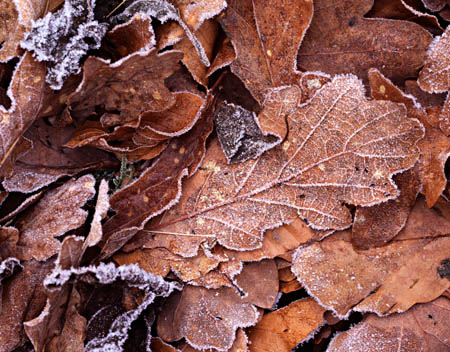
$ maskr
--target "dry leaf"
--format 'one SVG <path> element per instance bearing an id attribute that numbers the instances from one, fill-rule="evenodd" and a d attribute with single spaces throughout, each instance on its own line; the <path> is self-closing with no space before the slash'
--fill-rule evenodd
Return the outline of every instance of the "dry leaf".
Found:
<path id="1" fill-rule="evenodd" d="M 374 314 L 367 315 L 362 322 L 353 327 L 349 330 L 335 336 L 328 347 L 327 352 L 343 352 L 352 351 L 357 352 L 386 351 L 403 351 L 414 352 L 418 351 L 435 352 L 444 352 L 449 350 L 450 341 L 448 333 L 450 326 L 448 316 L 448 312 L 450 309 L 450 303 L 449 299 L 443 297 L 429 303 L 417 305 L 405 313 L 391 315 L 388 317 L 379 318 Z"/>
<path id="2" fill-rule="evenodd" d="M 326 310 L 316 303 L 312 298 L 293 301 L 287 306 L 264 315 L 257 325 L 248 330 L 249 346 L 249 351 L 262 352 L 269 352 L 273 351 L 284 352 L 289 352 L 303 341 L 313 336 L 324 323 L 323 315 Z"/>
<path id="3" fill-rule="evenodd" d="M 437 12 L 442 10 L 448 2 L 447 0 L 422 0 L 422 1 L 426 8 L 434 12 Z"/>
<path id="4" fill-rule="evenodd" d="M 426 91 L 432 93 L 440 93 L 448 91 L 450 88 L 450 76 L 449 64 L 450 56 L 448 48 L 450 44 L 450 27 L 440 36 L 435 38 L 431 44 L 426 57 L 423 68 L 420 73 L 418 80 L 419 86 Z"/>
<path id="5" fill-rule="evenodd" d="M 346 317 L 351 311 L 372 312 L 382 315 L 405 311 L 415 304 L 433 300 L 443 293 L 450 285 L 450 281 L 440 276 L 437 269 L 441 261 L 449 257 L 450 239 L 448 235 L 441 237 L 394 241 L 382 247 L 357 252 L 350 243 L 350 232 L 343 232 L 329 237 L 321 242 L 302 247 L 297 250 L 293 263 L 292 270 L 302 285 L 321 305 L 333 311 L 340 317 Z"/>
<path id="6" fill-rule="evenodd" d="M 191 286 L 185 286 L 180 294 L 176 294 L 170 297 L 159 316 L 157 327 L 159 336 L 169 342 L 178 340 L 185 336 L 187 342 L 195 348 L 200 349 L 214 348 L 220 351 L 226 351 L 232 346 L 236 331 L 240 327 L 246 327 L 256 324 L 258 313 L 255 307 L 250 304 L 242 302 L 240 297 L 230 288 L 223 288 L 219 290 L 208 290 L 203 288 Z"/>
<path id="7" fill-rule="evenodd" d="M 86 220 L 88 212 L 80 208 L 90 199 L 95 195 L 95 180 L 92 175 L 87 175 L 75 180 L 71 180 L 59 187 L 48 192 L 35 206 L 31 211 L 22 218 L 17 225 L 20 232 L 20 237 L 17 245 L 18 257 L 22 260 L 28 260 L 32 258 L 42 261 L 57 253 L 61 249 L 61 244 L 55 237 L 61 236 L 70 230 L 75 229 L 82 225 Z"/>
<path id="8" fill-rule="evenodd" d="M 236 53 L 236 59 L 231 65 L 233 73 L 240 77 L 257 101 L 262 105 L 267 89 L 296 83 L 298 75 L 296 68 L 296 57 L 299 46 L 310 23 L 313 11 L 313 1 L 292 0 L 288 2 L 280 1 L 266 1 L 234 0 L 228 2 L 227 10 L 218 18 L 225 32 L 230 38 Z"/>
<path id="9" fill-rule="evenodd" d="M 161 224 L 153 224 L 148 230 L 176 233 L 214 236 L 221 245 L 234 250 L 249 250 L 261 247 L 264 231 L 293 221 L 299 216 L 307 220 L 314 229 L 341 229 L 351 226 L 350 212 L 342 203 L 369 206 L 397 197 L 398 191 L 390 179 L 392 174 L 410 168 L 417 161 L 418 149 L 414 146 L 422 136 L 422 128 L 417 121 L 406 119 L 404 106 L 385 101 L 369 101 L 364 98 L 361 84 L 355 77 L 337 77 L 330 83 L 322 87 L 310 102 L 300 106 L 289 116 L 290 125 L 287 141 L 264 154 L 258 159 L 244 163 L 228 165 L 217 143 L 212 142 L 199 171 L 186 185 L 185 191 L 179 203 L 167 213 Z M 284 92 L 289 103 L 289 95 L 294 88 L 286 88 Z M 186 248 L 195 253 L 195 248 L 179 245 L 180 249 Z M 173 242 L 175 237 L 167 235 Z"/>
<path id="10" fill-rule="evenodd" d="M 17 143 L 19 139 L 31 125 L 37 117 L 40 109 L 43 97 L 44 87 L 45 65 L 35 62 L 30 53 L 26 53 L 19 62 L 13 76 L 13 80 L 9 89 L 9 95 L 12 100 L 12 104 L 10 109 L 6 110 L 0 105 L 0 134 L 1 138 L 0 145 L 0 165 L 2 165 Z"/>
<path id="11" fill-rule="evenodd" d="M 363 17 L 372 7 L 373 0 L 343 1 L 337 3 L 332 0 L 319 0 L 314 3 L 315 10 L 312 22 L 298 53 L 298 65 L 302 70 L 321 71 L 331 74 L 342 73 L 352 73 L 365 79 L 367 70 L 372 67 L 376 67 L 395 82 L 402 82 L 405 77 L 416 77 L 418 69 L 422 66 L 428 46 L 433 37 L 424 29 L 415 23 L 382 19 L 367 19 Z"/>

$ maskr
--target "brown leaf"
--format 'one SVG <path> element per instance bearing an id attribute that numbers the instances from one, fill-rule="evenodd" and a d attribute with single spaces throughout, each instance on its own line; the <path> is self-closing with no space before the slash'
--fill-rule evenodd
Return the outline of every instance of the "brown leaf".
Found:
<path id="1" fill-rule="evenodd" d="M 416 167 L 399 175 L 394 176 L 394 180 L 399 188 L 400 196 L 396 199 L 368 208 L 358 207 L 354 216 L 354 221 L 352 229 L 352 242 L 355 247 L 359 249 L 368 249 L 372 247 L 378 247 L 388 242 L 398 234 L 405 225 L 409 215 L 413 207 L 420 188 L 420 183 L 418 179 L 418 169 Z"/>
<path id="2" fill-rule="evenodd" d="M 440 93 L 448 91 L 450 88 L 450 80 L 449 73 L 450 75 L 449 61 L 450 57 L 448 56 L 450 41 L 450 27 L 440 37 L 436 37 L 431 44 L 426 57 L 423 68 L 420 73 L 418 80 L 419 86 L 426 91 L 432 93 Z"/>
<path id="3" fill-rule="evenodd" d="M 353 327 L 349 330 L 335 336 L 328 347 L 327 351 L 332 352 L 345 352 L 349 351 L 360 352 L 383 351 L 406 351 L 410 352 L 423 351 L 431 352 L 448 351 L 450 343 L 448 333 L 450 326 L 448 315 L 450 308 L 450 301 L 446 298 L 440 298 L 430 303 L 416 305 L 405 313 L 391 315 L 388 317 L 379 317 L 374 314 L 371 314 L 365 317 L 362 322 Z"/>
<path id="4" fill-rule="evenodd" d="M 219 290 L 209 290 L 202 288 L 190 286 L 185 286 L 180 294 L 172 295 L 166 303 L 158 318 L 157 327 L 159 336 L 168 342 L 180 340 L 183 336 L 192 347 L 203 349 L 214 348 L 220 351 L 226 351 L 232 346 L 236 331 L 240 327 L 247 327 L 256 323 L 258 316 L 257 309 L 250 304 L 242 302 L 240 297 L 230 288 L 223 288 Z"/>
<path id="5" fill-rule="evenodd" d="M 103 229 L 104 237 L 106 241 L 102 250 L 104 256 L 109 256 L 120 248 L 137 232 L 142 229 L 146 222 L 151 218 L 157 215 L 177 202 L 181 192 L 181 180 L 184 176 L 193 174 L 197 169 L 204 155 L 206 139 L 212 131 L 212 115 L 209 102 L 204 105 L 205 110 L 201 111 L 202 116 L 195 126 L 187 133 L 177 138 L 172 139 L 168 147 L 151 167 L 144 171 L 136 181 L 117 192 L 110 199 L 111 208 L 117 211 L 117 214 L 108 220 Z"/>
<path id="6" fill-rule="evenodd" d="M 64 234 L 68 231 L 79 227 L 84 223 L 88 215 L 86 211 L 80 208 L 95 195 L 95 179 L 90 175 L 86 175 L 76 180 L 72 179 L 56 189 L 50 191 L 35 205 L 31 211 L 27 214 L 18 222 L 17 226 L 20 232 L 20 237 L 17 245 L 18 257 L 22 260 L 27 260 L 33 258 L 40 261 L 45 260 L 58 252 L 61 246 L 60 242 L 55 238 Z"/>
<path id="7" fill-rule="evenodd" d="M 417 121 L 406 119 L 404 106 L 384 101 L 368 101 L 363 97 L 361 84 L 355 77 L 336 77 L 333 81 L 322 87 L 309 103 L 298 107 L 289 117 L 290 124 L 288 136 L 285 142 L 262 155 L 259 159 L 237 164 L 228 165 L 216 141 L 212 141 L 201 168 L 186 185 L 185 192 L 180 201 L 165 217 L 161 224 L 154 224 L 149 230 L 196 235 L 215 236 L 220 244 L 230 249 L 242 250 L 261 248 L 264 230 L 294 221 L 298 216 L 307 220 L 312 227 L 320 229 L 341 229 L 351 226 L 351 217 L 348 209 L 342 203 L 369 206 L 397 197 L 398 191 L 390 179 L 392 174 L 410 168 L 418 158 L 418 149 L 414 146 L 422 136 L 422 128 Z M 293 88 L 286 88 L 285 93 L 290 94 Z M 290 103 L 289 94 L 285 100 Z"/>
<path id="8" fill-rule="evenodd" d="M 167 109 L 173 103 L 173 99 L 163 80 L 170 76 L 175 70 L 179 61 L 182 57 L 181 53 L 174 51 L 167 51 L 161 54 L 157 53 L 156 48 L 146 52 L 139 52 L 115 63 L 109 64 L 103 60 L 95 57 L 89 57 L 83 65 L 83 81 L 69 100 L 72 111 L 88 115 L 94 111 L 96 105 L 102 105 L 108 111 L 120 110 L 121 115 L 137 118 L 139 114 L 145 111 L 159 111 Z"/>
<path id="9" fill-rule="evenodd" d="M 2 20 L 0 26 L 0 42 L 2 45 L 0 48 L 0 62 L 5 62 L 20 54 L 19 47 L 20 41 L 22 41 L 25 33 L 30 29 L 33 20 L 35 20 L 42 15 L 46 6 L 47 0 L 27 1 L 4 0 L 0 5 L 0 12 L 2 15 Z"/>
<path id="10" fill-rule="evenodd" d="M 248 352 L 248 346 L 247 348 L 248 341 L 247 337 L 243 329 L 239 327 L 236 334 L 236 338 L 228 352 Z M 203 351 L 210 352 L 215 352 L 218 350 L 214 349 L 207 349 L 207 350 L 194 348 L 188 344 L 186 342 L 184 345 L 180 347 L 180 351 L 183 352 L 199 352 Z M 163 352 L 167 352 L 165 351 L 160 351 Z M 173 352 L 171 351 L 166 351 L 169 352 Z M 158 350 L 154 351 L 158 352 Z"/>
<path id="11" fill-rule="evenodd" d="M 151 18 L 143 14 L 138 13 L 127 23 L 115 26 L 113 29 L 106 34 L 107 39 L 114 45 L 116 50 L 122 58 L 139 51 L 146 51 L 152 48 L 155 44 L 155 36 L 153 30 Z"/>
<path id="12" fill-rule="evenodd" d="M 421 89 L 418 84 L 416 80 L 405 80 L 405 93 L 414 96 L 417 101 L 425 108 L 432 106 L 442 106 L 446 98 L 446 94 L 429 93 Z"/>
<path id="13" fill-rule="evenodd" d="M 439 127 L 443 133 L 447 136 L 450 136 L 450 95 L 447 95 L 447 99 L 446 99 L 440 116 Z"/>
<path id="14" fill-rule="evenodd" d="M 236 55 L 233 47 L 229 38 L 225 37 L 220 43 L 218 48 L 217 53 L 211 65 L 208 69 L 206 76 L 209 77 L 214 73 L 220 69 L 225 67 L 229 65 L 236 59 Z"/>
<path id="15" fill-rule="evenodd" d="M 32 260 L 27 262 L 23 263 L 23 270 L 2 284 L 2 310 L 0 313 L 0 352 L 9 352 L 20 346 L 25 340 L 25 333 L 23 329 L 23 322 L 33 318 L 41 311 L 45 304 L 46 296 L 43 285 L 43 280 L 54 264 L 53 261 L 43 263 Z"/>
<path id="16" fill-rule="evenodd" d="M 259 262 L 249 263 L 245 264 L 240 274 L 236 277 L 235 281 L 238 286 L 245 294 L 242 301 L 244 302 L 251 303 L 261 308 L 269 309 L 273 307 L 277 300 L 277 296 L 279 287 L 278 277 L 278 273 L 274 259 L 266 259 Z"/>
<path id="17" fill-rule="evenodd" d="M 426 8 L 434 12 L 437 12 L 442 10 L 448 2 L 447 0 L 422 0 L 422 1 Z"/>
<path id="18" fill-rule="evenodd" d="M 321 71 L 332 74 L 341 73 L 351 73 L 365 79 L 367 70 L 372 67 L 376 67 L 395 82 L 402 82 L 405 77 L 415 77 L 418 69 L 422 66 L 428 46 L 432 39 L 431 35 L 417 24 L 405 21 L 398 21 L 382 19 L 367 19 L 363 17 L 372 7 L 373 0 L 343 1 L 337 3 L 331 0 L 320 0 L 315 2 L 315 10 L 312 22 L 298 53 L 298 65 L 302 70 Z"/>
<path id="19" fill-rule="evenodd" d="M 230 38 L 236 53 L 236 59 L 231 65 L 233 73 L 240 77 L 257 101 L 262 104 L 267 89 L 295 83 L 298 76 L 296 69 L 296 58 L 297 52 L 306 30 L 310 23 L 313 11 L 313 1 L 291 0 L 287 3 L 283 1 L 235 1 L 228 1 L 228 6 L 223 14 L 218 18 L 225 32 Z"/>
<path id="20" fill-rule="evenodd" d="M 41 107 L 45 82 L 45 64 L 36 62 L 33 58 L 30 53 L 26 53 L 21 59 L 18 64 L 14 74 L 10 89 L 11 97 L 13 100 L 10 110 L 6 110 L 0 105 L 0 166 L 3 164 L 17 143 L 19 139 L 35 120 Z"/>
<path id="21" fill-rule="evenodd" d="M 84 251 L 87 247 L 91 247 L 99 243 L 103 235 L 101 222 L 106 216 L 110 206 L 109 201 L 109 194 L 108 196 L 109 189 L 107 180 L 102 179 L 100 183 L 98 192 L 97 201 L 89 233 L 83 245 Z"/>
<path id="22" fill-rule="evenodd" d="M 261 352 L 268 352 L 272 351 L 285 352 L 291 351 L 294 347 L 314 334 L 324 322 L 323 316 L 325 309 L 318 305 L 312 298 L 293 301 L 287 306 L 264 315 L 262 319 L 253 327 L 248 330 L 248 334 L 250 351 Z"/>
<path id="23" fill-rule="evenodd" d="M 350 243 L 350 232 L 343 232 L 329 237 L 321 242 L 302 247 L 297 250 L 293 263 L 292 269 L 303 286 L 323 306 L 332 310 L 341 318 L 347 316 L 352 310 L 364 312 L 375 312 L 379 315 L 405 311 L 417 303 L 430 301 L 436 298 L 450 286 L 450 281 L 439 276 L 437 269 L 441 261 L 447 258 L 450 248 L 450 237 L 427 238 L 394 241 L 382 247 L 357 252 Z"/>
<path id="24" fill-rule="evenodd" d="M 63 176 L 67 175 L 71 176 L 87 170 L 117 168 L 119 163 L 116 158 L 102 151 L 93 148 L 87 147 L 72 150 L 63 147 L 74 131 L 74 127 L 70 126 L 63 128 L 52 127 L 45 124 L 44 120 L 40 119 L 34 123 L 19 142 L 13 153 L 15 155 L 19 149 L 27 151 L 24 155 L 20 153 L 12 164 L 5 164 L 2 170 L 5 179 L 2 183 L 4 188 L 12 192 L 17 192 L 28 193 L 33 192 L 55 181 Z"/>

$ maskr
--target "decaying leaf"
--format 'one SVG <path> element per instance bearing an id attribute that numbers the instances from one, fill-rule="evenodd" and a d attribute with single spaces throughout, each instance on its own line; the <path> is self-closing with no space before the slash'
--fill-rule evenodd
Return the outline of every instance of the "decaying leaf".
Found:
<path id="1" fill-rule="evenodd" d="M 306 290 L 323 306 L 332 310 L 340 317 L 348 316 L 351 310 L 365 312 L 375 312 L 379 315 L 405 311 L 415 304 L 430 301 L 441 295 L 450 286 L 450 281 L 439 276 L 437 269 L 441 261 L 448 257 L 450 247 L 449 228 L 445 236 L 432 238 L 439 233 L 432 232 L 425 234 L 419 238 L 396 240 L 382 247 L 369 249 L 364 251 L 356 251 L 350 241 L 350 233 L 346 232 L 335 234 L 321 242 L 302 247 L 297 250 L 293 263 L 292 270 Z M 408 230 L 408 224 L 398 237 L 409 236 L 403 233 Z M 433 224 L 427 224 L 428 229 L 432 228 Z"/>
<path id="2" fill-rule="evenodd" d="M 3 106 L 0 106 L 0 165 L 3 165 L 6 159 L 21 137 L 34 121 L 38 115 L 43 97 L 44 85 L 45 65 L 35 62 L 30 53 L 26 53 L 21 59 L 13 75 L 13 80 L 9 89 L 8 94 L 12 102 L 10 109 L 6 110 Z"/>
<path id="3" fill-rule="evenodd" d="M 257 101 L 262 105 L 267 89 L 296 83 L 298 76 L 296 69 L 296 54 L 311 20 L 313 9 L 313 1 L 294 0 L 286 1 L 249 1 L 234 0 L 228 2 L 228 6 L 225 11 L 220 17 L 220 22 L 225 32 L 231 40 L 236 53 L 236 59 L 231 65 L 233 73 L 240 77 Z"/>
<path id="4" fill-rule="evenodd" d="M 157 327 L 159 336 L 168 341 L 176 341 L 184 337 L 190 345 L 198 349 L 214 348 L 220 351 L 226 351 L 232 346 L 236 331 L 240 327 L 246 327 L 256 324 L 258 313 L 255 307 L 247 303 L 243 303 L 235 291 L 230 288 L 223 288 L 219 290 L 209 290 L 188 285 L 184 287 L 182 292 L 170 297 L 159 316 Z"/>
<path id="5" fill-rule="evenodd" d="M 47 0 L 25 1 L 3 0 L 0 6 L 0 14 L 2 14 L 2 18 L 0 26 L 0 62 L 6 62 L 15 56 L 19 56 L 19 44 L 23 37 L 25 32 L 31 27 L 32 21 L 40 17 L 45 8 Z"/>
<path id="6" fill-rule="evenodd" d="M 61 243 L 55 238 L 64 234 L 68 231 L 76 228 L 82 225 L 85 221 L 87 217 L 87 211 L 80 208 L 95 195 L 95 179 L 90 175 L 85 175 L 76 180 L 74 179 L 69 181 L 57 188 L 48 192 L 33 208 L 30 212 L 23 217 L 17 225 L 20 232 L 19 240 L 17 245 L 18 257 L 22 260 L 28 260 L 32 258 L 42 261 L 57 253 L 61 247 Z"/>
<path id="7" fill-rule="evenodd" d="M 297 345 L 313 336 L 324 323 L 323 315 L 326 310 L 316 303 L 311 297 L 307 299 L 298 300 L 291 303 L 287 306 L 264 315 L 260 321 L 255 326 L 250 328 L 248 332 L 248 337 L 250 342 L 249 349 L 252 352 L 268 352 L 272 351 L 287 352 L 291 351 Z"/>
<path id="8" fill-rule="evenodd" d="M 321 71 L 331 74 L 342 73 L 352 73 L 365 79 L 367 70 L 372 67 L 376 67 L 384 74 L 395 82 L 402 82 L 405 77 L 416 77 L 418 69 L 422 66 L 428 46 L 432 39 L 431 35 L 417 24 L 406 21 L 398 21 L 382 19 L 367 19 L 362 16 L 372 8 L 373 0 L 347 0 L 336 3 L 332 0 L 321 0 L 314 3 L 315 10 L 312 22 L 298 53 L 298 65 L 302 70 Z"/>
<path id="9" fill-rule="evenodd" d="M 381 318 L 373 314 L 366 316 L 362 322 L 353 327 L 348 331 L 342 333 L 335 336 L 328 347 L 327 352 L 342 352 L 353 351 L 357 352 L 388 351 L 408 351 L 412 352 L 421 351 L 440 351 L 444 352 L 449 350 L 450 340 L 448 334 L 450 327 L 448 316 L 448 312 L 450 309 L 450 300 L 444 297 L 442 297 L 425 304 L 418 304 L 405 313 L 397 314 L 393 314 L 388 317 Z"/>
<path id="10" fill-rule="evenodd" d="M 298 106 L 289 117 L 289 132 L 285 142 L 262 155 L 259 159 L 237 164 L 228 165 L 216 141 L 212 142 L 200 169 L 190 181 L 179 203 L 166 214 L 162 224 L 153 224 L 149 231 L 200 235 L 215 236 L 220 244 L 228 248 L 238 250 L 249 250 L 261 247 L 264 231 L 293 221 L 299 216 L 307 220 L 314 229 L 342 229 L 351 226 L 350 213 L 342 202 L 364 206 L 370 206 L 397 197 L 398 191 L 390 179 L 392 174 L 409 168 L 417 161 L 418 149 L 414 146 L 423 134 L 422 128 L 417 121 L 406 118 L 404 106 L 385 101 L 367 101 L 363 95 L 362 85 L 356 78 L 339 76 L 320 89 L 309 103 Z M 294 88 L 290 87 L 280 91 L 280 98 L 286 95 L 286 101 L 291 104 L 290 95 Z"/>

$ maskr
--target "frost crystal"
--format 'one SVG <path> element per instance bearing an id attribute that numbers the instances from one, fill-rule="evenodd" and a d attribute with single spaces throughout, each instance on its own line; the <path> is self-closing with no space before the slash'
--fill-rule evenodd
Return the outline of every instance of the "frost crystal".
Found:
<path id="1" fill-rule="evenodd" d="M 170 3 L 164 0 L 136 0 L 130 5 L 120 14 L 112 18 L 114 23 L 125 22 L 129 20 L 137 13 L 142 13 L 148 16 L 156 18 L 162 23 L 166 22 L 168 20 L 174 20 L 182 27 L 198 54 L 202 62 L 205 66 L 209 67 L 210 63 L 202 45 L 194 35 L 186 24 L 181 18 L 178 10 Z"/>
<path id="2" fill-rule="evenodd" d="M 175 282 L 167 282 L 160 276 L 154 275 L 142 269 L 137 265 L 124 265 L 117 267 L 112 263 L 107 264 L 101 263 L 97 266 L 93 266 L 77 268 L 72 268 L 68 270 L 63 270 L 57 266 L 52 273 L 47 276 L 44 282 L 45 286 L 62 286 L 70 279 L 72 275 L 78 276 L 88 274 L 94 274 L 99 283 L 104 284 L 110 284 L 118 280 L 122 280 L 132 287 L 136 287 L 144 291 L 145 295 L 143 302 L 135 309 L 126 312 L 118 316 L 111 326 L 107 335 L 103 337 L 97 337 L 88 342 L 85 348 L 86 352 L 116 352 L 123 351 L 123 346 L 128 336 L 128 331 L 133 323 L 139 316 L 154 300 L 157 296 L 166 297 L 170 295 L 174 289 L 181 290 L 181 285 Z"/>
<path id="3" fill-rule="evenodd" d="M 98 49 L 102 39 L 107 29 L 107 25 L 98 23 L 94 18 L 93 9 L 95 5 L 95 0 L 66 0 L 63 7 L 55 13 L 49 13 L 43 18 L 33 22 L 31 31 L 26 34 L 24 39 L 21 43 L 22 47 L 27 50 L 34 51 L 34 55 L 38 61 L 47 61 L 47 72 L 46 81 L 52 89 L 59 90 L 68 76 L 75 73 L 79 73 L 81 69 L 79 63 L 81 58 L 91 49 Z"/>

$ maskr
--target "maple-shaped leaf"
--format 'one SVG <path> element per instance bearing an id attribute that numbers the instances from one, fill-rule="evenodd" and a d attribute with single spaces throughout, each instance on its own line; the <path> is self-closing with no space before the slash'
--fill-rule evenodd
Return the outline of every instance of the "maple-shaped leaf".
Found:
<path id="1" fill-rule="evenodd" d="M 155 48 L 147 52 L 138 52 L 115 63 L 111 64 L 102 59 L 95 57 L 89 57 L 83 65 L 83 81 L 70 98 L 70 106 L 72 111 L 89 114 L 93 112 L 98 104 L 108 111 L 120 111 L 121 115 L 130 116 L 135 119 L 144 111 L 158 111 L 165 110 L 174 103 L 174 99 L 164 84 L 164 79 L 170 76 L 175 70 L 179 61 L 182 57 L 181 53 L 173 51 L 168 51 L 158 54 Z"/>
<path id="2" fill-rule="evenodd" d="M 302 70 L 321 71 L 331 74 L 342 73 L 352 73 L 365 79 L 367 70 L 372 67 L 378 68 L 388 77 L 395 81 L 403 81 L 405 77 L 416 77 L 418 69 L 422 66 L 428 46 L 432 39 L 431 34 L 418 25 L 407 21 L 397 21 L 385 19 L 367 19 L 363 17 L 372 7 L 373 0 L 348 0 L 337 2 L 330 0 L 320 0 L 314 2 L 315 8 L 312 22 L 298 53 L 298 65 Z"/>
<path id="3" fill-rule="evenodd" d="M 30 53 L 26 53 L 19 62 L 16 69 L 8 92 L 8 96 L 12 101 L 11 107 L 7 110 L 2 106 L 0 106 L 0 165 L 3 164 L 20 138 L 38 116 L 41 105 L 43 99 L 45 68 L 44 64 L 35 62 Z"/>
<path id="4" fill-rule="evenodd" d="M 165 217 L 163 222 L 147 230 L 163 231 L 177 233 L 216 236 L 219 243 L 230 249 L 249 250 L 260 247 L 264 231 L 291 222 L 298 217 L 305 218 L 314 229 L 342 229 L 351 226 L 351 217 L 348 209 L 343 203 L 368 206 L 398 197 L 398 191 L 391 179 L 393 174 L 411 167 L 418 158 L 417 142 L 423 135 L 423 128 L 417 120 L 406 119 L 405 106 L 385 101 L 368 101 L 364 96 L 361 82 L 352 76 L 348 77 L 338 76 L 319 90 L 309 103 L 298 106 L 291 96 L 292 92 L 299 96 L 298 88 L 286 87 L 278 92 L 280 99 L 276 104 L 295 104 L 288 109 L 289 132 L 286 141 L 256 159 L 244 163 L 228 165 L 216 141 L 212 143 L 198 172 L 185 186 L 185 191 L 179 203 Z"/>
<path id="5" fill-rule="evenodd" d="M 416 305 L 408 311 L 400 314 L 392 315 L 388 317 L 379 317 L 373 314 L 364 317 L 363 321 L 353 327 L 349 330 L 336 335 L 330 343 L 327 352 L 345 352 L 349 351 L 360 352 L 393 351 L 404 351 L 413 352 L 424 351 L 428 352 L 437 351 L 448 352 L 450 342 L 448 333 L 450 330 L 450 323 L 448 317 L 448 313 L 450 309 L 450 299 L 443 297 L 429 303 Z"/>
<path id="6" fill-rule="evenodd" d="M 249 351 L 253 352 L 264 351 L 290 351 L 301 342 L 313 336 L 316 331 L 324 324 L 324 317 L 325 309 L 311 298 L 298 300 L 291 303 L 287 306 L 264 315 L 260 321 L 255 326 L 250 328 L 248 332 L 248 337 L 250 342 Z"/>
<path id="7" fill-rule="evenodd" d="M 234 0 L 228 2 L 228 6 L 224 13 L 218 18 L 226 34 L 230 37 L 236 53 L 236 59 L 231 66 L 233 73 L 240 77 L 257 101 L 262 104 L 267 89 L 295 83 L 296 75 L 296 57 L 299 46 L 310 23 L 313 11 L 313 2 L 300 0 L 280 1 L 266 1 Z"/>
<path id="8" fill-rule="evenodd" d="M 6 62 L 15 56 L 20 55 L 19 46 L 20 42 L 23 38 L 25 32 L 30 29 L 33 20 L 35 20 L 42 15 L 48 2 L 47 0 L 25 1 L 3 0 L 0 5 L 0 14 L 2 14 L 2 20 L 0 24 L 0 62 Z"/>
<path id="9" fill-rule="evenodd" d="M 66 0 L 62 8 L 55 13 L 49 13 L 43 18 L 39 19 L 33 23 L 32 29 L 26 34 L 24 40 L 20 43 L 23 48 L 33 52 L 37 60 L 47 62 L 47 72 L 46 81 L 55 90 L 61 89 L 65 79 L 71 74 L 81 72 L 80 59 L 91 49 L 98 49 L 102 39 L 107 29 L 106 24 L 99 24 L 94 18 L 93 8 L 95 7 L 95 1 L 89 0 Z"/>
<path id="10" fill-rule="evenodd" d="M 382 315 L 406 311 L 415 304 L 434 300 L 450 287 L 450 281 L 439 274 L 438 269 L 442 261 L 448 258 L 450 248 L 449 221 L 432 210 L 426 208 L 421 199 L 413 210 L 404 229 L 389 243 L 381 247 L 364 250 L 357 250 L 352 246 L 350 230 L 337 233 L 320 242 L 301 247 L 296 252 L 291 269 L 302 285 L 321 305 L 331 310 L 341 318 L 348 315 L 351 311 L 372 312 Z"/>

